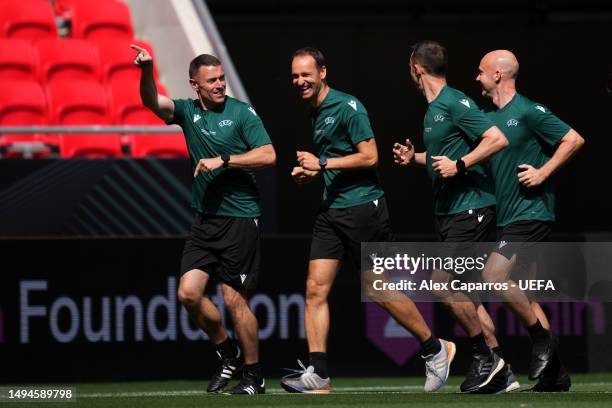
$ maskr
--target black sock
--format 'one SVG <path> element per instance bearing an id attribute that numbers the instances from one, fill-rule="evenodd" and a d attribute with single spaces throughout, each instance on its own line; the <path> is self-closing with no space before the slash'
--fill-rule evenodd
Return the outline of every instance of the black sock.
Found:
<path id="1" fill-rule="evenodd" d="M 427 356 L 434 355 L 438 354 L 441 350 L 441 343 L 438 338 L 432 335 L 432 336 L 423 342 L 421 343 L 422 353 L 423 356 Z"/>
<path id="2" fill-rule="evenodd" d="M 231 359 L 236 357 L 238 353 L 237 347 L 235 343 L 232 339 L 228 337 L 225 341 L 216 345 L 216 349 L 221 355 L 222 359 Z"/>
<path id="3" fill-rule="evenodd" d="M 500 358 L 504 359 L 503 352 L 503 351 L 501 347 L 502 346 L 499 346 L 492 348 L 492 351 L 497 354 Z"/>
<path id="4" fill-rule="evenodd" d="M 309 355 L 309 360 L 310 364 L 314 367 L 315 372 L 319 377 L 324 378 L 329 378 L 327 363 L 327 353 L 323 352 L 310 352 Z"/>
<path id="5" fill-rule="evenodd" d="M 485 338 L 483 332 L 477 335 L 470 338 L 471 345 L 472 351 L 472 355 L 482 355 L 486 356 L 490 355 L 491 351 L 486 344 Z"/>
<path id="6" fill-rule="evenodd" d="M 528 332 L 532 339 L 539 338 L 547 337 L 549 332 L 545 329 L 544 329 L 539 320 L 537 320 L 535 324 L 527 328 Z"/>
<path id="7" fill-rule="evenodd" d="M 259 380 L 263 379 L 262 368 L 259 362 L 251 364 L 245 364 L 243 368 L 244 375 L 250 375 L 255 378 Z"/>

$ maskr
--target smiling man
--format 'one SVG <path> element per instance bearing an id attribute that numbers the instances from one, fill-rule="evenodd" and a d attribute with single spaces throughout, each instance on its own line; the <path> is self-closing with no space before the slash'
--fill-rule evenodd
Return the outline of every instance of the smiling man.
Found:
<path id="1" fill-rule="evenodd" d="M 332 389 L 327 364 L 327 339 L 329 328 L 329 312 L 327 298 L 342 262 L 349 259 L 359 271 L 362 242 L 385 242 L 393 240 L 386 201 L 375 170 L 378 162 L 377 148 L 367 111 L 357 98 L 329 87 L 327 83 L 327 68 L 323 54 L 315 48 L 308 47 L 295 51 L 292 62 L 292 81 L 301 99 L 310 104 L 314 131 L 315 154 L 303 151 L 297 151 L 298 166 L 293 169 L 292 176 L 297 183 L 307 183 L 322 175 L 324 180 L 323 203 L 314 224 L 306 289 L 305 325 L 308 344 L 310 365 L 297 374 L 284 377 L 280 384 L 289 392 L 314 393 L 328 393 Z M 454 343 L 438 339 L 433 335 L 414 303 L 404 295 L 398 300 L 376 302 L 421 342 L 422 351 L 426 364 L 426 376 L 425 391 L 434 392 L 445 384 L 455 352 Z"/>
<path id="2" fill-rule="evenodd" d="M 192 193 L 192 206 L 197 212 L 183 251 L 178 297 L 200 329 L 206 332 L 215 345 L 220 363 L 206 391 L 216 393 L 222 392 L 236 372 L 243 366 L 242 380 L 226 393 L 252 395 L 266 392 L 258 352 L 258 323 L 248 303 L 248 294 L 255 287 L 259 270 L 260 242 L 258 219 L 261 213 L 253 169 L 275 165 L 276 158 L 274 148 L 261 120 L 251 106 L 225 95 L 226 81 L 223 66 L 215 56 L 203 54 L 192 60 L 189 67 L 189 82 L 198 99 L 172 99 L 158 94 L 153 78 L 153 62 L 149 53 L 140 47 L 132 46 L 138 53 L 134 61 L 141 69 L 140 93 L 143 104 L 166 122 L 180 125 L 184 132 L 194 174 Z M 218 309 L 204 293 L 213 278 L 221 283 L 225 306 L 230 312 L 241 347 L 236 345 L 224 329 Z"/>

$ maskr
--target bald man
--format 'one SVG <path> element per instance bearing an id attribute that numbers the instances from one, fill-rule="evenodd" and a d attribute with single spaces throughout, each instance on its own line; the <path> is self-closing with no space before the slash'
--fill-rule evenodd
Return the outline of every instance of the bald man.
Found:
<path id="1" fill-rule="evenodd" d="M 514 243 L 545 241 L 550 234 L 555 217 L 554 203 L 555 197 L 550 177 L 582 147 L 584 140 L 577 132 L 550 112 L 544 105 L 530 100 L 516 91 L 516 80 L 519 70 L 519 63 L 512 52 L 505 50 L 496 50 L 485 55 L 480 62 L 476 79 L 482 86 L 482 94 L 491 100 L 495 108 L 486 114 L 503 131 L 510 145 L 490 159 L 491 170 L 494 181 L 497 206 L 498 245 L 490 257 L 483 272 L 483 279 L 488 282 L 499 282 L 508 281 L 510 273 L 518 266 L 530 268 L 532 260 Z M 518 287 L 499 293 L 527 329 L 533 342 L 532 353 L 529 368 L 529 380 L 540 379 L 531 392 L 566 391 L 571 387 L 571 381 L 558 356 L 556 336 L 550 331 L 549 323 L 539 304 L 530 301 Z"/>

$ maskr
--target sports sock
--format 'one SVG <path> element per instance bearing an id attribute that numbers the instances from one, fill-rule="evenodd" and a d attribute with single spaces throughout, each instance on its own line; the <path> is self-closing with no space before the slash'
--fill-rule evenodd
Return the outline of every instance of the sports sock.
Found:
<path id="1" fill-rule="evenodd" d="M 434 355 L 438 354 L 441 350 L 441 343 L 439 339 L 432 335 L 432 336 L 423 342 L 421 343 L 422 353 L 423 356 L 427 356 Z"/>
<path id="2" fill-rule="evenodd" d="M 532 339 L 539 338 L 543 338 L 548 336 L 548 330 L 544 329 L 539 320 L 537 320 L 535 324 L 527 328 L 527 330 Z"/>
<path id="3" fill-rule="evenodd" d="M 327 363 L 327 353 L 323 352 L 310 352 L 309 355 L 309 360 L 310 364 L 314 367 L 315 372 L 319 377 L 324 378 L 329 378 Z"/>
<path id="4" fill-rule="evenodd" d="M 470 338 L 472 353 L 472 355 L 482 355 L 486 356 L 490 355 L 491 351 L 486 344 L 485 338 L 483 332 L 477 335 Z"/>
<path id="5" fill-rule="evenodd" d="M 498 346 L 491 349 L 491 350 L 499 356 L 500 358 L 504 359 L 503 351 L 501 347 L 502 346 Z"/>
<path id="6" fill-rule="evenodd" d="M 243 368 L 244 374 L 246 375 L 250 375 L 255 378 L 259 380 L 263 378 L 262 368 L 259 362 L 251 364 L 245 364 Z"/>
<path id="7" fill-rule="evenodd" d="M 226 340 L 216 345 L 216 349 L 221 355 L 223 359 L 228 359 L 235 358 L 239 352 L 235 343 L 229 336 Z"/>

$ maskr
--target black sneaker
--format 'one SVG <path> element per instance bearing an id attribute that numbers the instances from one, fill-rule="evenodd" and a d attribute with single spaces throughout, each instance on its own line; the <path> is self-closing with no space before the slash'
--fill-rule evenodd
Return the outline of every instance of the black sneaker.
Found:
<path id="1" fill-rule="evenodd" d="M 497 373 L 487 385 L 471 393 L 480 394 L 498 394 L 507 393 L 515 390 L 521 387 L 520 385 L 511 369 L 510 365 L 506 364 L 504 368 Z"/>
<path id="2" fill-rule="evenodd" d="M 225 394 L 240 395 L 246 395 L 265 394 L 265 380 L 262 378 L 257 378 L 257 376 L 252 373 L 243 370 L 243 376 L 241 380 L 237 385 L 230 389 L 225 392 Z"/>
<path id="3" fill-rule="evenodd" d="M 555 356 L 553 363 L 544 373 L 536 384 L 531 388 L 524 391 L 528 392 L 568 392 L 571 386 L 571 380 L 569 375 L 563 366 L 558 356 Z"/>
<path id="4" fill-rule="evenodd" d="M 207 388 L 207 392 L 212 393 L 218 393 L 222 392 L 234 375 L 242 368 L 243 364 L 240 348 L 237 347 L 237 355 L 233 358 L 222 358 L 220 352 L 216 352 L 220 360 L 220 365 L 210 381 L 210 382 Z"/>
<path id="5" fill-rule="evenodd" d="M 548 331 L 547 336 L 539 338 L 534 338 L 532 347 L 531 358 L 529 366 L 528 376 L 529 380 L 535 380 L 540 378 L 546 369 L 551 363 L 553 361 L 557 346 L 558 341 L 554 333 Z"/>
<path id="6" fill-rule="evenodd" d="M 466 377 L 460 387 L 461 392 L 470 392 L 475 391 L 487 385 L 495 375 L 503 368 L 505 364 L 504 360 L 492 351 L 489 355 L 476 355 L 474 356 Z"/>

